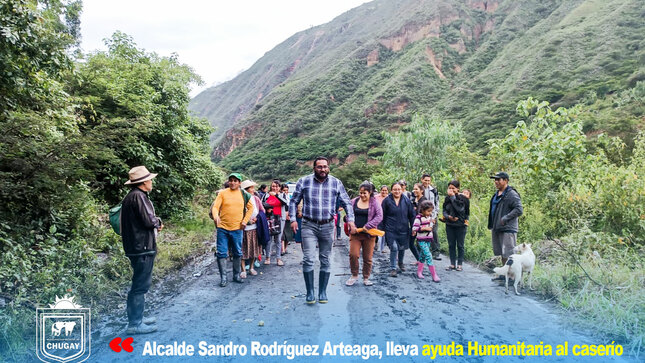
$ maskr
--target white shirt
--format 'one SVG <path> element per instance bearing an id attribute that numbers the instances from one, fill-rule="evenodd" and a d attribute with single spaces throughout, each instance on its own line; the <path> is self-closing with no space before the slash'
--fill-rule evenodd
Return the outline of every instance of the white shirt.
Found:
<path id="1" fill-rule="evenodd" d="M 256 203 L 256 199 L 253 195 L 250 200 L 253 206 L 253 212 L 252 212 L 250 220 L 257 218 L 259 211 L 259 209 Z M 255 230 L 257 227 L 257 223 L 252 223 L 254 224 L 247 224 L 244 230 L 246 231 Z"/>

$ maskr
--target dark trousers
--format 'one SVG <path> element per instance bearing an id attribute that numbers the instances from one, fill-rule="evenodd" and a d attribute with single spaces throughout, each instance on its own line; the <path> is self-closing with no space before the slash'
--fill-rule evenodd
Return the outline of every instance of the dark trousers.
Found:
<path id="1" fill-rule="evenodd" d="M 144 307 L 145 303 L 145 293 L 148 292 L 152 282 L 152 272 L 155 256 L 156 255 L 145 255 L 143 256 L 133 256 L 129 257 L 133 271 L 132 281 L 132 285 L 127 298 L 127 312 L 129 324 L 131 326 L 136 326 L 140 324 L 143 318 Z"/>
<path id="2" fill-rule="evenodd" d="M 464 244 L 467 228 L 466 226 L 454 226 L 446 225 L 446 231 L 449 248 L 449 253 L 450 257 L 451 265 L 455 265 L 455 261 L 457 260 L 457 265 L 462 265 L 464 258 Z"/>
<path id="3" fill-rule="evenodd" d="M 409 244 L 409 248 L 413 255 L 417 261 L 420 261 L 420 257 L 419 252 L 416 245 L 416 238 L 415 236 L 411 236 Z"/>
<path id="4" fill-rule="evenodd" d="M 433 239 L 431 243 L 431 250 L 433 257 L 437 257 L 440 253 L 440 243 L 438 237 L 438 229 L 437 224 L 435 224 L 433 230 Z"/>

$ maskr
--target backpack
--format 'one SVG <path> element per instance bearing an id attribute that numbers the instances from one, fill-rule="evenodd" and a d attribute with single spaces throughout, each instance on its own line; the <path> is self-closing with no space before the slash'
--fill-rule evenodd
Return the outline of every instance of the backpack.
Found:
<path id="1" fill-rule="evenodd" d="M 251 198 L 252 196 L 251 194 L 247 192 L 240 188 L 241 193 L 242 191 L 244 207 L 243 208 L 243 220 L 245 216 L 247 211 L 247 204 Z M 216 198 L 211 204 L 209 210 L 209 216 L 211 220 L 214 220 L 214 215 L 213 217 L 212 211 Z"/>
<path id="2" fill-rule="evenodd" d="M 122 202 L 119 203 L 119 204 L 109 209 L 109 219 L 111 226 L 113 230 L 117 235 L 121 235 L 120 231 L 121 227 L 120 223 L 121 215 Z"/>

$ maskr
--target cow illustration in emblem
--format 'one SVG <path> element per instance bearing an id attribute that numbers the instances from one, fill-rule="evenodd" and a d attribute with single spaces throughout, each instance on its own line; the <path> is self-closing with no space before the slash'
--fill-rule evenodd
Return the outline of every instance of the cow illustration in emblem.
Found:
<path id="1" fill-rule="evenodd" d="M 52 326 L 52 336 L 60 336 L 60 335 L 63 329 L 65 332 L 65 336 L 69 336 L 72 332 L 76 324 L 76 322 L 55 322 Z"/>

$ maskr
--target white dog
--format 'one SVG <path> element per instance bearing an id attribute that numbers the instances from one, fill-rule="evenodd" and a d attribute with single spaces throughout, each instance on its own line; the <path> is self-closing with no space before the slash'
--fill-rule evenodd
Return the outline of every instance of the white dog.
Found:
<path id="1" fill-rule="evenodd" d="M 494 268 L 494 272 L 500 275 L 505 275 L 505 285 L 506 289 L 504 293 L 508 294 L 508 282 L 509 278 L 514 278 L 514 287 L 516 295 L 521 295 L 518 291 L 518 284 L 522 284 L 519 287 L 524 288 L 523 277 L 523 273 L 529 274 L 529 287 L 532 291 L 532 277 L 531 273 L 535 265 L 535 256 L 531 248 L 531 244 L 522 243 L 524 244 L 519 245 L 514 248 L 514 254 L 509 257 L 507 263 L 502 267 Z"/>

